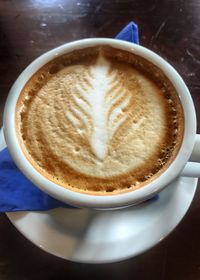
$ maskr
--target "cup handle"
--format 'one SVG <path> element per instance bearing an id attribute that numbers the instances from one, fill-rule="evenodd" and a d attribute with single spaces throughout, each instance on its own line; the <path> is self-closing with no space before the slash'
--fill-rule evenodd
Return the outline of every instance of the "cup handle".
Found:
<path id="1" fill-rule="evenodd" d="M 191 155 L 190 160 L 186 165 L 183 170 L 181 174 L 181 176 L 190 177 L 196 177 L 200 178 L 200 136 L 198 133 L 195 138 L 195 142 L 193 150 Z"/>

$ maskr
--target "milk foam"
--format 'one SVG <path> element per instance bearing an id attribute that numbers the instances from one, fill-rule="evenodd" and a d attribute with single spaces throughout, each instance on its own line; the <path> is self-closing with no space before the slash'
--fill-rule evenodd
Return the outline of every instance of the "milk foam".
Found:
<path id="1" fill-rule="evenodd" d="M 177 93 L 165 75 L 154 65 L 144 59 L 132 54 L 106 46 L 102 46 L 76 51 L 57 58 L 46 65 L 33 76 L 23 89 L 17 105 L 16 116 L 16 125 L 19 139 L 24 153 L 33 166 L 47 178 L 66 188 L 80 192 L 104 194 L 116 193 L 133 190 L 141 187 L 161 174 L 172 161 L 178 152 L 183 135 L 183 112 Z"/>
<path id="2" fill-rule="evenodd" d="M 90 143 L 92 149 L 94 153 L 99 160 L 103 160 L 106 156 L 109 142 L 116 131 L 126 118 L 126 115 L 122 116 L 122 110 L 127 107 L 131 97 L 126 95 L 127 91 L 121 87 L 120 83 L 116 81 L 117 77 L 117 73 L 109 73 L 110 67 L 110 63 L 100 54 L 97 59 L 96 64 L 90 67 L 86 77 L 88 83 L 81 83 L 76 86 L 77 91 L 74 91 L 73 98 L 78 108 L 72 108 L 72 111 L 66 112 L 66 116 L 78 130 L 79 124 L 73 113 L 74 112 L 87 126 L 88 118 L 88 114 L 92 125 L 92 129 L 91 134 L 86 135 Z M 113 96 L 106 97 L 110 91 Z M 79 93 L 79 97 L 75 94 Z"/>

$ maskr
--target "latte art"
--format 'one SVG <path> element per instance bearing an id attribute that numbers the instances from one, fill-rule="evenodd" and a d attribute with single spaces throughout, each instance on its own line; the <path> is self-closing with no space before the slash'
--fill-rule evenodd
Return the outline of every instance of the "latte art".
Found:
<path id="1" fill-rule="evenodd" d="M 131 191 L 142 187 L 159 176 L 170 164 L 179 150 L 184 132 L 182 107 L 175 89 L 161 70 L 157 67 L 143 58 L 127 52 L 106 46 L 98 46 L 72 52 L 54 59 L 38 71 L 27 83 L 21 93 L 16 110 L 16 127 L 19 141 L 25 155 L 30 162 L 42 175 L 61 186 L 72 190 L 89 194 L 95 193 L 100 195 L 115 194 L 126 191 Z"/>
<path id="2" fill-rule="evenodd" d="M 126 88 L 122 86 L 116 70 L 112 71 L 109 62 L 104 57 L 100 55 L 95 64 L 88 68 L 79 82 L 76 86 L 72 86 L 72 103 L 69 107 L 66 116 L 73 126 L 78 131 L 79 127 L 84 127 L 85 135 L 91 146 L 93 152 L 99 160 L 104 160 L 107 153 L 109 142 L 111 141 L 114 134 L 120 127 L 127 118 L 128 114 L 123 114 L 123 110 L 130 108 L 131 93 Z"/>

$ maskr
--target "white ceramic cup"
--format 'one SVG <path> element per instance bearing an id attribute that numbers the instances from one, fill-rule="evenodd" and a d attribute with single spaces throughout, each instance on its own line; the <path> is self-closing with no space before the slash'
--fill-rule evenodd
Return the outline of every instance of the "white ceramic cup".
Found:
<path id="1" fill-rule="evenodd" d="M 97 38 L 85 39 L 65 44 L 44 54 L 31 63 L 21 74 L 16 81 L 11 89 L 7 99 L 4 114 L 4 133 L 7 146 L 15 162 L 22 172 L 38 187 L 43 191 L 63 202 L 80 207 L 101 208 L 105 209 L 123 207 L 139 203 L 151 197 L 162 190 L 178 176 L 200 177 L 200 163 L 194 162 L 188 162 L 189 160 L 200 161 L 200 135 L 196 135 L 196 115 L 192 99 L 188 89 L 181 77 L 172 66 L 159 56 L 153 52 L 141 46 L 131 43 L 115 39 Z M 48 62 L 54 58 L 77 49 L 95 46 L 97 45 L 109 45 L 113 47 L 131 52 L 143 57 L 155 64 L 165 73 L 176 89 L 179 95 L 184 111 L 185 126 L 183 141 L 179 152 L 174 160 L 168 168 L 155 180 L 143 187 L 137 190 L 115 195 L 107 195 L 103 196 L 83 194 L 66 189 L 54 183 L 43 176 L 29 163 L 20 147 L 16 133 L 15 120 L 15 116 L 16 104 L 21 91 L 26 83 L 35 72 Z"/>

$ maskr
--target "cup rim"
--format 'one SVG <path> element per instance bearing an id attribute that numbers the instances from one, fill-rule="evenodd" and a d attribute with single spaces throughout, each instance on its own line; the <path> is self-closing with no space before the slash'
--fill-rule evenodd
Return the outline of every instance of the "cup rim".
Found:
<path id="1" fill-rule="evenodd" d="M 106 208 L 111 208 L 127 206 L 139 203 L 159 192 L 175 179 L 181 172 L 191 155 L 194 144 L 196 132 L 196 116 L 193 102 L 188 89 L 182 78 L 170 64 L 157 54 L 150 50 L 142 46 L 134 44 L 129 42 L 116 39 L 100 38 L 91 38 L 87 39 L 83 39 L 64 44 L 45 53 L 37 58 L 22 72 L 13 85 L 9 93 L 6 103 L 3 118 L 3 123 L 5 139 L 9 150 L 15 162 L 24 175 L 30 179 L 38 188 L 59 200 L 72 205 L 79 207 Z M 63 54 L 75 50 L 95 46 L 98 45 L 109 45 L 113 47 L 131 52 L 143 57 L 151 62 L 161 69 L 173 84 L 177 91 L 183 107 L 185 123 L 183 140 L 179 151 L 176 157 L 166 170 L 157 178 L 148 184 L 136 190 L 117 194 L 107 194 L 103 196 L 76 192 L 65 188 L 50 181 L 35 169 L 24 155 L 18 142 L 15 126 L 15 114 L 16 104 L 21 91 L 26 83 L 36 71 L 51 60 Z"/>

